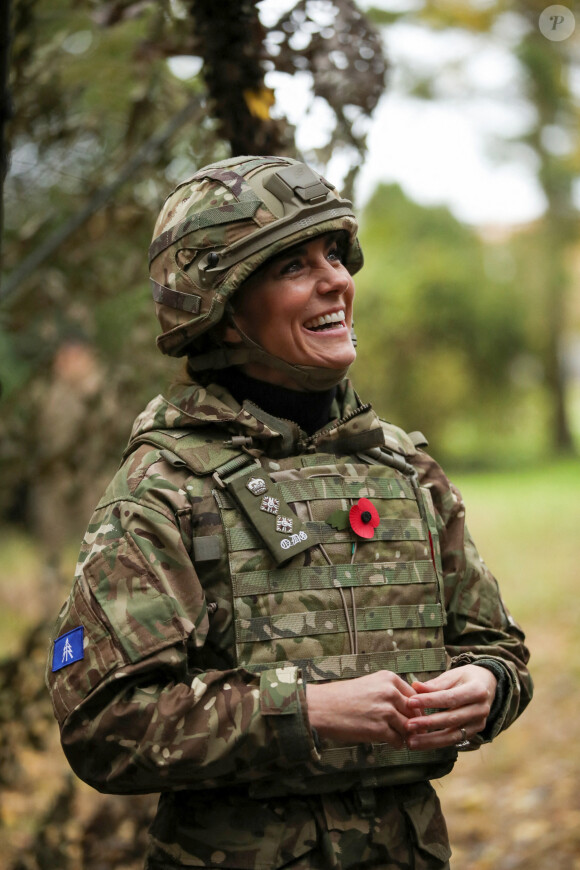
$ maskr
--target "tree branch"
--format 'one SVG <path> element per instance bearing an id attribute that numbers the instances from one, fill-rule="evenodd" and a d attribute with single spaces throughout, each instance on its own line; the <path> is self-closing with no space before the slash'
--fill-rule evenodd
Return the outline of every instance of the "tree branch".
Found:
<path id="1" fill-rule="evenodd" d="M 201 99 L 197 97 L 192 100 L 165 125 L 161 130 L 150 137 L 122 169 L 112 182 L 99 190 L 84 207 L 50 235 L 17 267 L 13 271 L 0 289 L 0 302 L 4 301 L 21 288 L 24 281 L 43 263 L 77 230 L 94 214 L 102 208 L 133 175 L 144 165 L 151 162 L 159 150 L 173 135 L 181 127 L 197 113 L 201 111 Z"/>

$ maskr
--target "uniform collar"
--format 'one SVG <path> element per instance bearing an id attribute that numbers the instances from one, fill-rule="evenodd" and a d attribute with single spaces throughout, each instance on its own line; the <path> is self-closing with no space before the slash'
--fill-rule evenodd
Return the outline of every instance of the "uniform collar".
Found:
<path id="1" fill-rule="evenodd" d="M 234 435 L 241 435 L 252 441 L 247 444 L 259 452 L 275 457 L 304 453 L 325 452 L 335 454 L 344 454 L 362 451 L 385 444 L 380 420 L 370 405 L 362 403 L 349 380 L 345 379 L 336 389 L 336 394 L 330 405 L 330 422 L 311 435 L 304 432 L 297 423 L 274 416 L 252 402 L 246 401 L 241 406 L 227 389 L 221 385 L 190 383 L 172 386 L 166 397 L 158 395 L 137 418 L 132 431 L 131 439 L 153 429 L 192 429 L 211 427 L 217 433 L 222 429 L 225 442 Z"/>

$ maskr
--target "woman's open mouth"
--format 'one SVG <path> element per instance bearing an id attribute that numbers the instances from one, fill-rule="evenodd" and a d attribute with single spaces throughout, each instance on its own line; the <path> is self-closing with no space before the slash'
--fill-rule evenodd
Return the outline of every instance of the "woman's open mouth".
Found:
<path id="1" fill-rule="evenodd" d="M 304 327 L 309 330 L 317 332 L 339 328 L 346 326 L 344 309 L 330 314 L 323 315 L 310 319 L 304 323 Z"/>

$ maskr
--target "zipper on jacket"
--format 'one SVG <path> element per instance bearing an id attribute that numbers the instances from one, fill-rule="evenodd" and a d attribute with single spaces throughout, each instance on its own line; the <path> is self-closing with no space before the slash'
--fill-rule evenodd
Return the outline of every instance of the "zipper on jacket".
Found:
<path id="1" fill-rule="evenodd" d="M 372 407 L 370 403 L 366 403 L 359 406 L 339 420 L 319 432 L 298 441 L 297 446 L 300 452 L 309 452 L 312 448 L 316 448 L 318 442 L 341 426 L 349 422 L 354 418 L 367 411 Z"/>

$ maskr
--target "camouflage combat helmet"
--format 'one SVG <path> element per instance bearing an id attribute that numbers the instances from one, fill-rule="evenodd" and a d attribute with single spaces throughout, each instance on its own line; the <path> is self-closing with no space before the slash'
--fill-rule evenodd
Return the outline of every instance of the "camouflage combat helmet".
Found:
<path id="1" fill-rule="evenodd" d="M 218 347 L 207 352 L 207 344 L 199 339 L 222 319 L 232 296 L 247 278 L 267 260 L 288 247 L 328 231 L 345 230 L 349 239 L 344 264 L 352 275 L 362 267 L 362 255 L 357 237 L 357 222 L 350 202 L 340 197 L 330 183 L 306 165 L 289 158 L 240 156 L 206 166 L 177 186 L 167 199 L 157 221 L 149 254 L 151 279 L 157 314 L 163 331 L 156 341 L 163 353 L 173 356 L 190 355 L 190 363 L 195 370 L 214 369 L 258 359 L 280 367 L 288 366 L 244 336 L 241 349 Z M 306 371 L 306 385 L 312 387 L 313 381 Z"/>

